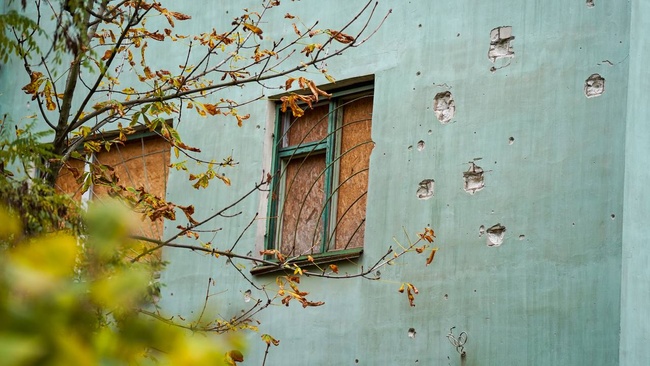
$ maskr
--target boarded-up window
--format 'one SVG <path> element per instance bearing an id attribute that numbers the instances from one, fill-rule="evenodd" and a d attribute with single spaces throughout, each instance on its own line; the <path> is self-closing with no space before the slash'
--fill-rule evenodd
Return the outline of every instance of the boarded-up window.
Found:
<path id="1" fill-rule="evenodd" d="M 371 138 L 372 112 L 372 88 L 356 89 L 354 93 L 334 93 L 334 98 L 311 109 L 306 108 L 303 116 L 296 118 L 289 112 L 280 115 L 276 141 L 276 159 L 274 163 L 278 175 L 274 182 L 271 207 L 272 212 L 269 229 L 269 248 L 277 248 L 286 255 L 296 256 L 363 247 L 364 238 L 368 182 L 369 160 L 373 145 Z"/>
<path id="2" fill-rule="evenodd" d="M 112 167 L 115 175 L 118 179 L 118 184 L 127 187 L 142 188 L 147 192 L 164 199 L 170 160 L 170 144 L 158 135 L 132 138 L 121 144 L 113 144 L 109 151 L 103 150 L 92 155 L 92 162 Z M 81 199 L 81 185 L 78 178 L 85 171 L 85 161 L 70 159 L 67 167 L 62 170 L 57 180 L 56 186 L 62 192 L 73 194 L 75 198 Z M 160 219 L 154 222 L 143 216 L 136 226 L 136 230 L 134 234 L 154 239 L 162 239 L 163 231 L 163 223 Z M 100 201 L 109 194 L 107 187 L 97 184 L 90 187 L 91 199 Z"/>

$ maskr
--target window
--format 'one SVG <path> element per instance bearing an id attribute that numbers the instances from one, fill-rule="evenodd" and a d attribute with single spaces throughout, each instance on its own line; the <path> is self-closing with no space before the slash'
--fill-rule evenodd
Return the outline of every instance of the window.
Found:
<path id="1" fill-rule="evenodd" d="M 304 115 L 296 118 L 288 111 L 283 114 L 277 106 L 273 169 L 276 174 L 272 182 L 269 221 L 267 231 L 267 249 L 278 249 L 287 256 L 301 256 L 363 247 L 364 237 L 370 154 L 374 145 L 371 139 L 372 111 L 372 84 L 334 93 L 331 98 L 310 108 L 305 107 Z"/>
<path id="2" fill-rule="evenodd" d="M 170 161 L 170 144 L 160 136 L 142 129 L 129 137 L 121 144 L 113 144 L 109 150 L 102 149 L 92 155 L 93 161 L 111 167 L 113 172 L 119 179 L 118 184 L 136 188 L 142 187 L 146 191 L 164 200 Z M 89 186 L 86 198 L 81 197 L 82 186 L 79 182 L 79 176 L 91 168 L 82 159 L 70 159 L 67 163 L 67 168 L 63 168 L 55 185 L 60 192 L 71 194 L 77 199 L 90 199 L 101 200 L 108 195 L 108 188 L 99 184 Z M 159 220 L 152 222 L 148 219 L 143 219 L 138 226 L 135 234 L 155 239 L 162 239 L 163 229 L 163 222 Z M 116 136 L 110 132 L 102 135 L 102 139 L 110 140 Z"/>

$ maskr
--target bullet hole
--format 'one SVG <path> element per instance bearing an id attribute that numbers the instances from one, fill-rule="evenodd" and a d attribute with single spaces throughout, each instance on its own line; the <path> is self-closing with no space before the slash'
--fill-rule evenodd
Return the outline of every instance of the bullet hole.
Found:
<path id="1" fill-rule="evenodd" d="M 510 136 L 512 137 L 509 137 L 508 141 L 509 145 L 515 144 L 514 143 L 515 140 L 514 137 Z"/>
<path id="2" fill-rule="evenodd" d="M 456 37 L 460 37 L 461 34 L 459 33 L 457 33 Z"/>
<path id="3" fill-rule="evenodd" d="M 378 269 L 375 273 L 376 278 L 379 279 L 381 278 L 381 273 Z"/>
<path id="4" fill-rule="evenodd" d="M 359 360 L 357 359 L 355 359 L 355 363 L 359 363 Z"/>
<path id="5" fill-rule="evenodd" d="M 425 179 L 419 183 L 419 186 L 416 193 L 418 199 L 422 200 L 426 200 L 431 198 L 434 194 L 434 180 L 432 179 Z"/>
<path id="6" fill-rule="evenodd" d="M 416 332 L 414 328 L 409 328 L 408 333 L 407 332 L 408 337 L 413 339 L 414 337 L 415 339 L 416 333 Z"/>
<path id="7" fill-rule="evenodd" d="M 407 148 L 407 150 L 411 151 L 413 148 L 412 144 L 411 146 L 410 144 Z"/>
<path id="8" fill-rule="evenodd" d="M 468 193 L 472 195 L 484 188 L 484 175 L 483 177 L 484 170 L 471 161 L 470 164 L 469 170 L 463 173 L 464 183 L 464 190 Z"/>
<path id="9" fill-rule="evenodd" d="M 416 76 L 420 76 L 421 74 L 420 70 L 419 72 L 418 70 L 416 73 Z"/>
<path id="10" fill-rule="evenodd" d="M 616 219 L 615 218 L 615 214 L 612 214 L 610 215 L 612 220 Z"/>
<path id="11" fill-rule="evenodd" d="M 519 235 L 519 240 L 525 240 L 525 235 L 521 234 L 523 235 Z"/>
<path id="12" fill-rule="evenodd" d="M 605 79 L 598 74 L 593 74 L 588 78 L 586 79 L 584 89 L 585 94 L 587 98 L 591 98 L 600 96 L 604 93 L 605 85 Z"/>
<path id="13" fill-rule="evenodd" d="M 594 0 L 586 0 L 586 3 L 587 7 L 591 8 L 594 7 L 595 3 L 594 5 Z"/>
<path id="14" fill-rule="evenodd" d="M 444 300 L 448 300 L 448 294 L 446 294 L 443 296 Z"/>
<path id="15" fill-rule="evenodd" d="M 428 135 L 432 135 L 432 130 L 428 130 L 427 134 L 428 132 Z"/>
<path id="16" fill-rule="evenodd" d="M 422 24 L 419 24 L 418 27 L 422 27 Z"/>
<path id="17" fill-rule="evenodd" d="M 249 289 L 245 291 L 244 296 L 244 303 L 245 301 L 247 303 L 251 301 L 251 297 L 252 293 L 250 289 Z"/>
<path id="18" fill-rule="evenodd" d="M 486 230 L 487 238 L 487 245 L 491 247 L 494 246 L 500 246 L 503 242 L 506 230 L 505 226 L 502 226 L 499 222 L 497 224 L 491 227 Z"/>
<path id="19" fill-rule="evenodd" d="M 512 26 L 501 26 L 491 30 L 490 35 L 490 47 L 488 53 L 488 58 L 494 64 L 498 59 L 505 58 L 509 59 L 514 57 L 514 53 L 511 42 L 516 38 L 512 34 Z"/>
<path id="20" fill-rule="evenodd" d="M 479 238 L 483 235 L 484 235 L 486 230 L 484 225 L 481 225 L 479 228 Z"/>
<path id="21" fill-rule="evenodd" d="M 434 111 L 438 120 L 443 124 L 445 124 L 451 121 L 455 114 L 455 103 L 451 93 L 447 91 L 436 94 L 434 98 Z"/>
<path id="22" fill-rule="evenodd" d="M 417 150 L 419 151 L 423 151 L 425 147 L 425 142 L 422 140 L 420 140 L 417 144 Z"/>

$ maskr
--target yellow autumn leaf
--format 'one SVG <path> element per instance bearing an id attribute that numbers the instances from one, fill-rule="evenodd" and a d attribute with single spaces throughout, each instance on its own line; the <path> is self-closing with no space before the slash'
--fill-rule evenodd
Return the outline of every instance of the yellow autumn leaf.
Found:
<path id="1" fill-rule="evenodd" d="M 260 28 L 250 23 L 243 23 L 244 27 L 257 35 L 261 38 L 263 38 L 262 36 L 263 32 Z"/>
<path id="2" fill-rule="evenodd" d="M 55 110 L 56 108 L 56 104 L 54 103 L 53 96 L 53 90 L 51 82 L 48 79 L 45 84 L 44 91 L 44 95 L 46 103 L 46 108 L 51 111 Z"/>

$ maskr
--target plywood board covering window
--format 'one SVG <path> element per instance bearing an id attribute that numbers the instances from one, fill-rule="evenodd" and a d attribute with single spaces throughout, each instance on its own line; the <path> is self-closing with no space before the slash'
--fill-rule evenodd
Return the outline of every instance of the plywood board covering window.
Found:
<path id="1" fill-rule="evenodd" d="M 267 241 L 267 248 L 277 248 L 287 256 L 300 256 L 363 247 L 364 238 L 370 155 L 374 145 L 371 139 L 372 115 L 372 86 L 365 86 L 351 90 L 334 93 L 332 98 L 311 108 L 305 107 L 305 115 L 298 117 L 292 116 L 290 111 L 283 113 L 278 110 L 274 167 L 276 175 L 273 180 Z"/>
<path id="2" fill-rule="evenodd" d="M 283 204 L 281 238 L 282 252 L 289 253 L 311 253 L 320 251 L 323 226 L 324 222 L 321 218 L 325 201 L 325 189 L 324 180 L 325 160 L 323 154 L 294 159 L 286 165 L 286 185 Z"/>
<path id="3" fill-rule="evenodd" d="M 340 161 L 336 224 L 333 230 L 335 234 L 335 249 L 341 249 L 363 246 L 366 210 L 366 200 L 368 184 L 369 157 L 373 147 L 371 138 L 372 99 L 368 97 L 348 102 L 343 108 L 341 135 Z"/>
<path id="4" fill-rule="evenodd" d="M 165 197 L 167 178 L 169 172 L 170 156 L 170 144 L 162 138 L 154 135 L 154 136 L 132 138 L 121 144 L 113 144 L 109 151 L 103 150 L 94 154 L 92 158 L 95 162 L 112 167 L 119 180 L 118 184 L 127 187 L 142 188 L 146 191 L 161 198 Z M 81 199 L 81 185 L 75 176 L 84 172 L 84 161 L 71 159 L 68 163 L 72 169 L 63 169 L 58 177 L 56 185 L 61 192 L 73 194 L 75 198 Z M 147 218 L 143 218 L 137 225 L 135 234 L 155 239 L 162 239 L 163 229 L 163 222 L 159 220 L 152 222 Z M 92 199 L 102 201 L 108 194 L 107 188 L 99 185 L 91 186 Z"/>
<path id="5" fill-rule="evenodd" d="M 115 145 L 108 151 L 103 151 L 94 155 L 98 163 L 112 166 L 120 180 L 119 184 L 124 186 L 138 188 L 142 187 L 146 191 L 161 198 L 165 197 L 167 177 L 169 172 L 170 146 L 168 142 L 159 136 L 151 136 L 127 141 L 124 145 Z M 151 238 L 162 239 L 163 229 L 163 220 L 158 220 L 152 223 L 148 218 L 144 218 L 137 224 L 139 235 Z M 92 193 L 96 197 L 106 196 L 106 188 L 101 186 L 95 186 Z"/>

